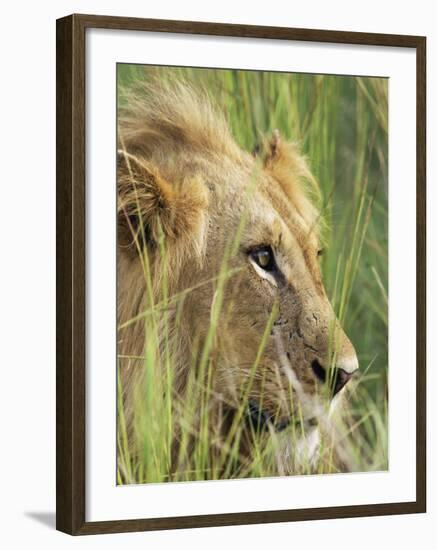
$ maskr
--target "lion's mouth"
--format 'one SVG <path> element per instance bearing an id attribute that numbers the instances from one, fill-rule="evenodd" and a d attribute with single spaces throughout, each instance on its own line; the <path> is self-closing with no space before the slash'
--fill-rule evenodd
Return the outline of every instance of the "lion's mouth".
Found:
<path id="1" fill-rule="evenodd" d="M 279 419 L 276 418 L 264 409 L 262 409 L 254 400 L 250 400 L 247 409 L 247 419 L 251 426 L 256 431 L 264 431 L 272 428 L 275 432 L 281 432 L 293 423 L 294 421 L 292 417 Z M 318 421 L 316 417 L 303 420 L 305 431 L 318 425 Z M 300 420 L 295 423 L 299 424 L 303 421 Z"/>
<path id="2" fill-rule="evenodd" d="M 266 430 L 270 427 L 275 431 L 280 432 L 289 426 L 291 422 L 291 418 L 277 419 L 265 410 L 259 407 L 259 405 L 251 399 L 248 404 L 247 413 L 248 420 L 255 431 Z"/>

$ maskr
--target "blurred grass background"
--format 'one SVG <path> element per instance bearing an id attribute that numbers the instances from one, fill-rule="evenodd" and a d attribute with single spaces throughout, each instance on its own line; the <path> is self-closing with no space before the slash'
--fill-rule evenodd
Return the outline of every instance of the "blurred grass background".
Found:
<path id="1" fill-rule="evenodd" d="M 237 143 L 248 151 L 253 150 L 263 137 L 278 129 L 283 139 L 298 142 L 320 186 L 322 197 L 321 207 L 327 223 L 322 267 L 326 288 L 335 310 L 357 351 L 361 372 L 359 387 L 354 396 L 352 415 L 360 425 L 361 441 L 355 451 L 361 469 L 385 469 L 387 465 L 388 277 L 388 79 L 376 78 L 188 68 L 156 67 L 120 64 L 118 68 L 118 86 L 128 88 L 139 80 L 156 77 L 164 79 L 176 77 L 207 90 L 225 114 Z"/>

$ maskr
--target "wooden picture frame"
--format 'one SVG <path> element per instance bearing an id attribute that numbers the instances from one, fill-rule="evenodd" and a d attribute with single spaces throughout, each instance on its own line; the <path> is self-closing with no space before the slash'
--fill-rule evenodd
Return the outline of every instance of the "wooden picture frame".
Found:
<path id="1" fill-rule="evenodd" d="M 426 288 L 426 76 L 426 41 L 425 37 L 382 34 L 178 21 L 86 15 L 71 15 L 57 21 L 57 200 L 57 412 L 56 428 L 57 442 L 57 529 L 73 535 L 280 522 L 415 513 L 426 511 Z M 85 33 L 88 28 L 129 30 L 136 31 L 319 42 L 391 47 L 412 49 L 416 51 L 417 121 L 416 137 L 417 147 L 416 167 L 417 223 L 417 317 L 416 400 L 416 499 L 409 502 L 237 513 L 90 522 L 86 522 L 85 444 L 86 410 L 85 387 L 85 340 L 86 286 L 85 267 L 86 249 L 85 216 L 86 193 L 85 184 Z"/>

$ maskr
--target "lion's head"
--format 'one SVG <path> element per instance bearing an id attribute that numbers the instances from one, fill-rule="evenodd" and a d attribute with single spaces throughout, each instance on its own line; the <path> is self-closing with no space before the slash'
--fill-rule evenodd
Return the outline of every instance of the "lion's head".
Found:
<path id="1" fill-rule="evenodd" d="M 119 320 L 121 324 L 137 316 L 150 305 L 148 295 L 158 295 L 161 283 L 165 278 L 168 296 L 183 296 L 183 307 L 168 310 L 172 316 L 171 341 L 178 391 L 183 394 L 187 370 L 199 368 L 206 346 L 211 374 L 212 393 L 231 410 L 238 410 L 243 398 L 249 416 L 260 426 L 281 430 L 300 414 L 310 424 L 325 411 L 333 396 L 340 391 L 358 367 L 355 350 L 337 320 L 323 286 L 319 260 L 322 249 L 319 236 L 320 214 L 310 198 L 314 180 L 296 146 L 282 141 L 276 131 L 258 155 L 249 154 L 238 147 L 231 135 L 223 116 L 214 109 L 207 97 L 181 84 L 166 86 L 154 84 L 124 98 L 119 119 L 118 185 L 119 201 Z M 121 354 L 141 357 L 146 340 L 141 323 L 135 323 L 122 334 L 119 344 Z M 144 276 L 144 249 L 151 274 L 149 284 Z M 164 263 L 162 256 L 163 241 L 166 250 Z"/>

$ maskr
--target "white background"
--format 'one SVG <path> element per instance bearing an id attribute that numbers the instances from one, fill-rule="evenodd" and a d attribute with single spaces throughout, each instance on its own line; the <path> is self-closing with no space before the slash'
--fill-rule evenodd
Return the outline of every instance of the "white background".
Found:
<path id="1" fill-rule="evenodd" d="M 5 548 L 39 547 L 44 548 L 115 548 L 129 544 L 131 548 L 230 548 L 249 547 L 254 550 L 275 544 L 287 547 L 352 549 L 385 548 L 434 548 L 437 520 L 436 474 L 429 470 L 428 515 L 371 518 L 137 534 L 93 537 L 74 539 L 54 531 L 55 360 L 54 273 L 55 234 L 54 229 L 55 193 L 55 18 L 73 12 L 216 21 L 428 35 L 428 145 L 437 143 L 437 120 L 432 98 L 437 96 L 437 25 L 432 2 L 417 1 L 404 8 L 399 1 L 384 2 L 371 0 L 355 5 L 340 1 L 301 3 L 254 0 L 248 2 L 222 1 L 202 5 L 194 0 L 152 3 L 108 0 L 102 6 L 96 1 L 59 1 L 50 5 L 17 1 L 2 8 L 0 104 L 2 166 L 1 225 L 2 260 L 0 300 L 2 388 L 0 401 L 1 423 L 0 483 L 1 517 L 0 541 Z M 428 165 L 429 197 L 429 280 L 437 280 L 437 261 L 432 236 L 436 231 L 436 192 L 432 185 L 437 179 L 436 159 L 430 157 Z M 437 292 L 429 289 L 429 388 L 436 388 L 436 349 L 430 336 L 437 331 L 435 314 Z M 430 392 L 428 425 L 428 440 L 430 465 L 437 461 L 435 430 L 437 418 L 437 401 Z"/>
<path id="2" fill-rule="evenodd" d="M 87 225 L 87 363 L 86 520 L 91 521 L 220 513 L 410 501 L 415 498 L 415 301 L 415 185 L 415 142 L 416 120 L 415 81 L 416 69 L 414 51 L 406 49 L 300 43 L 266 40 L 252 40 L 100 30 L 91 29 L 87 38 Z M 389 213 L 389 287 L 390 293 L 389 330 L 389 471 L 335 476 L 298 476 L 189 484 L 183 483 L 152 484 L 116 487 L 114 478 L 116 467 L 116 424 L 107 420 L 115 417 L 116 403 L 115 352 L 107 343 L 116 341 L 115 326 L 116 266 L 116 209 L 114 188 L 115 172 L 116 99 L 115 62 L 219 66 L 317 73 L 374 75 L 389 76 L 389 152 Z"/>

